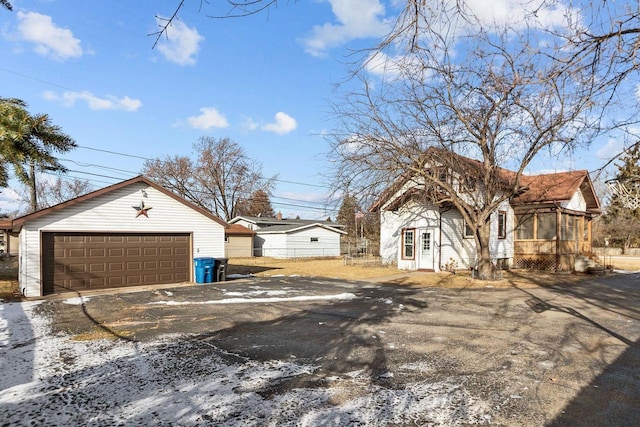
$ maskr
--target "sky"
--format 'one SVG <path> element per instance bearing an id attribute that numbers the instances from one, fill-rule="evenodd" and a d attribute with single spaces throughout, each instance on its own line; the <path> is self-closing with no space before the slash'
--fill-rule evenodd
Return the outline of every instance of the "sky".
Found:
<path id="1" fill-rule="evenodd" d="M 271 200 L 275 212 L 312 219 L 335 218 L 336 210 L 327 209 L 329 165 L 325 156 L 330 147 L 323 136 L 336 127 L 335 118 L 331 116 L 331 102 L 336 96 L 336 83 L 342 91 L 355 82 L 348 80 L 350 67 L 358 57 L 353 51 L 372 46 L 386 34 L 400 10 L 401 1 L 353 0 L 279 1 L 276 6 L 253 16 L 230 19 L 214 19 L 209 16 L 225 13 L 224 2 L 186 1 L 170 31 L 155 44 L 159 22 L 172 14 L 180 1 L 89 2 L 84 0 L 13 0 L 14 12 L 0 9 L 0 96 L 24 99 L 32 113 L 45 113 L 78 143 L 78 149 L 60 156 L 71 177 L 89 181 L 96 189 L 139 175 L 145 159 L 192 154 L 192 145 L 200 137 L 230 138 L 241 145 L 249 157 L 261 163 L 265 176 L 278 176 Z M 617 140 L 604 140 L 570 157 L 536 165 L 542 171 L 598 167 L 598 161 L 622 146 Z M 0 211 L 12 210 L 16 196 L 12 187 L 0 193 Z M 485 13 L 508 17 L 512 0 L 506 0 Z"/>

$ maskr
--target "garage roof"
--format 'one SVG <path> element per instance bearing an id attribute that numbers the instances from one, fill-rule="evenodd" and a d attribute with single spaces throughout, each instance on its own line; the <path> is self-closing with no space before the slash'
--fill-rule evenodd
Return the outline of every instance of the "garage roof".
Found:
<path id="1" fill-rule="evenodd" d="M 68 207 L 94 198 L 137 183 L 143 183 L 155 189 L 205 216 L 227 228 L 230 226 L 224 221 L 210 212 L 192 203 L 170 191 L 142 175 L 140 175 L 131 179 L 114 184 L 84 195 L 59 204 L 22 216 L 11 221 L 11 229 L 18 230 L 24 223 L 64 209 Z"/>

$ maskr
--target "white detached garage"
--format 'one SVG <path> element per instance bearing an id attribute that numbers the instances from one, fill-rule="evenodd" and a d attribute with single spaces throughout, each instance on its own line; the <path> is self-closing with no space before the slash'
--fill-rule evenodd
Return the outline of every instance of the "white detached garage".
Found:
<path id="1" fill-rule="evenodd" d="M 20 248 L 19 261 L 19 282 L 22 293 L 29 297 L 69 291 L 80 291 L 133 286 L 188 282 L 193 281 L 193 257 L 225 257 L 224 238 L 226 223 L 209 212 L 198 207 L 142 176 L 138 176 L 69 201 L 13 220 L 13 231 L 19 231 Z"/>

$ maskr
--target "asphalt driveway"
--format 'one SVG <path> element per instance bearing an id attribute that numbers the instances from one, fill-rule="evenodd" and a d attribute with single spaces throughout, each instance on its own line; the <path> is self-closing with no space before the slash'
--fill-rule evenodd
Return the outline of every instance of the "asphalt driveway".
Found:
<path id="1" fill-rule="evenodd" d="M 67 299 L 53 299 L 37 304 L 25 319 L 44 319 L 47 332 L 15 332 L 22 337 L 2 347 L 4 354 L 22 368 L 0 382 L 0 418 L 19 425 L 44 414 L 52 424 L 69 422 L 186 425 L 457 425 L 480 424 L 507 425 L 639 425 L 640 417 L 640 274 L 601 277 L 578 285 L 551 288 L 462 290 L 423 288 L 295 277 L 259 278 L 206 285 Z M 38 342 L 53 337 L 63 342 L 38 347 Z M 104 353 L 92 358 L 90 350 Z M 130 348 L 124 357 L 119 349 Z M 26 350 L 34 345 L 32 357 Z"/>

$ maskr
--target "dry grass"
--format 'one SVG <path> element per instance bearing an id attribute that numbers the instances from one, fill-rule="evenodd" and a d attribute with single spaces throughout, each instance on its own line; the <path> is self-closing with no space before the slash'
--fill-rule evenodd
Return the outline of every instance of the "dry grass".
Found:
<path id="1" fill-rule="evenodd" d="M 614 269 L 632 271 L 640 271 L 640 259 L 635 259 L 631 258 L 627 259 L 621 259 L 617 258 L 612 260 L 605 259 L 606 264 L 612 264 Z"/>
<path id="2" fill-rule="evenodd" d="M 19 291 L 19 286 L 17 278 L 18 270 L 18 257 L 8 257 L 4 256 L 0 258 L 0 300 L 9 301 L 17 301 L 21 299 L 21 295 Z"/>
<path id="3" fill-rule="evenodd" d="M 503 272 L 503 279 L 494 281 L 482 281 L 473 279 L 468 271 L 460 271 L 455 274 L 447 272 L 436 273 L 403 271 L 393 267 L 376 266 L 344 265 L 342 258 L 330 259 L 300 259 L 294 260 L 260 257 L 254 258 L 230 259 L 229 264 L 229 274 L 253 274 L 260 277 L 283 275 L 287 276 L 294 275 L 333 278 L 351 280 L 361 280 L 421 287 L 464 288 L 492 288 L 529 287 L 559 285 L 576 283 L 590 277 L 586 275 L 572 274 L 557 274 L 549 272 L 516 270 Z"/>
<path id="4" fill-rule="evenodd" d="M 229 260 L 229 274 L 252 274 L 263 277 L 279 275 L 296 275 L 325 277 L 354 280 L 365 279 L 404 273 L 393 267 L 365 265 L 345 266 L 342 258 L 320 259 L 281 259 L 265 257 L 256 257 L 254 258 L 235 258 Z"/>

